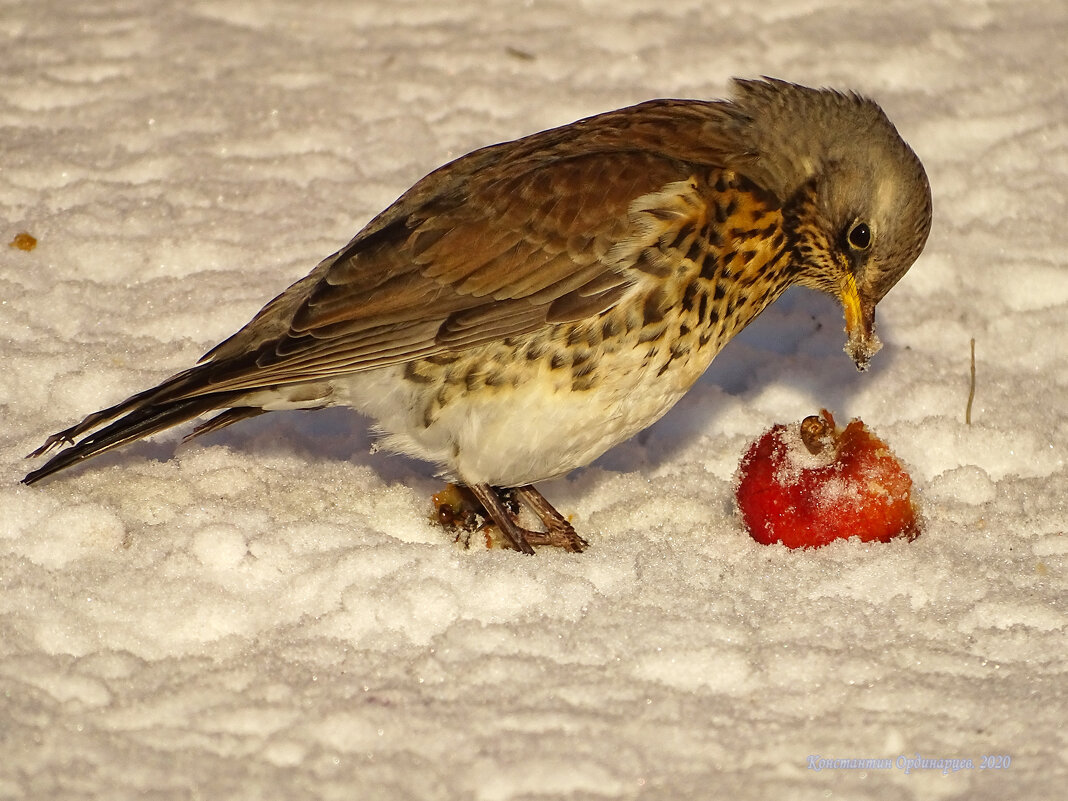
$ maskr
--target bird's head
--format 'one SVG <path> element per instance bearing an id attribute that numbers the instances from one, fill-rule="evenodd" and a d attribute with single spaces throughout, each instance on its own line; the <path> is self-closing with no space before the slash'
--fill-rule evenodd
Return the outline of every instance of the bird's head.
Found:
<path id="1" fill-rule="evenodd" d="M 786 222 L 794 237 L 795 282 L 834 295 L 844 307 L 847 336 L 846 351 L 861 370 L 881 345 L 874 333 L 875 306 L 913 264 L 925 245 L 931 226 L 931 192 L 923 166 L 876 103 L 856 95 L 810 89 L 778 81 L 739 81 L 734 106 L 743 114 L 756 179 L 783 198 Z"/>

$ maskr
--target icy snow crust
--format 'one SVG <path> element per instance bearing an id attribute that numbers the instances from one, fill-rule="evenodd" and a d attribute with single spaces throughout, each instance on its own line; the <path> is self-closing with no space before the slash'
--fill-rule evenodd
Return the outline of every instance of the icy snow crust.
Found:
<path id="1" fill-rule="evenodd" d="M 24 230 L 40 240 L 32 252 L 0 246 L 0 455 L 0 798 L 747 799 L 1026 799 L 1062 797 L 1066 776 L 1065 554 L 1068 345 L 1068 117 L 1068 19 L 1063 2 L 626 2 L 152 2 L 14 0 L 0 10 L 0 217 L 4 244 Z M 657 96 L 722 97 L 730 75 L 763 75 L 863 91 L 877 98 L 929 168 L 937 217 L 925 255 L 878 308 L 882 349 L 862 376 L 843 353 L 842 313 L 820 295 L 792 291 L 722 353 L 702 382 L 662 422 L 587 468 L 541 488 L 592 543 L 586 555 L 463 550 L 428 521 L 430 494 L 440 488 L 425 465 L 371 453 L 363 422 L 344 411 L 270 414 L 179 448 L 177 431 L 103 457 L 38 487 L 21 487 L 25 455 L 51 433 L 190 364 L 432 168 L 473 148 Z M 746 444 L 773 423 L 796 420 L 820 407 L 868 422 L 911 468 L 927 521 L 919 540 L 793 552 L 752 542 L 731 510 L 731 479 Z M 964 424 L 970 337 L 979 361 L 971 427 Z M 1009 769 L 979 770 L 983 755 L 1011 756 Z M 899 768 L 918 755 L 943 767 Z"/>

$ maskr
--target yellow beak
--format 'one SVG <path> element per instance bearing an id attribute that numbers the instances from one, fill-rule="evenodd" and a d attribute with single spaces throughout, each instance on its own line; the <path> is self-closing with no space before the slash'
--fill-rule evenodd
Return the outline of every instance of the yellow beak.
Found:
<path id="1" fill-rule="evenodd" d="M 881 344 L 874 332 L 874 303 L 867 303 L 862 300 L 854 277 L 851 273 L 846 273 L 841 284 L 839 295 L 844 311 L 847 337 L 845 351 L 853 360 L 858 370 L 866 370 L 871 357 L 881 348 Z"/>

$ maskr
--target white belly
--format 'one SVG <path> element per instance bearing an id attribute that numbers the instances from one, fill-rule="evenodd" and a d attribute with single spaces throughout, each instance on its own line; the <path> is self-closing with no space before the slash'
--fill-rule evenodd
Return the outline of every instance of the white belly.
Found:
<path id="1" fill-rule="evenodd" d="M 532 373 L 516 386 L 510 384 L 460 394 L 437 412 L 430 425 L 426 425 L 426 410 L 436 389 L 404 380 L 404 366 L 391 366 L 332 380 L 332 404 L 352 406 L 374 417 L 383 436 L 382 447 L 437 464 L 443 476 L 466 483 L 486 483 L 497 486 L 520 486 L 556 477 L 591 462 L 607 450 L 655 422 L 678 401 L 711 360 L 710 354 L 693 365 L 681 364 L 660 376 L 655 365 L 642 364 L 639 352 L 626 349 L 602 357 L 601 370 L 611 379 L 585 390 L 572 390 L 570 376 L 542 365 L 526 365 Z"/>

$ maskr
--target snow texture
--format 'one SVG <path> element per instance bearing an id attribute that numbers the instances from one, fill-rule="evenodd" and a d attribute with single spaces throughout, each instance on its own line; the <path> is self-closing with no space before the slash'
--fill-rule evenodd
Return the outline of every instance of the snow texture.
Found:
<path id="1" fill-rule="evenodd" d="M 1068 787 L 1066 612 L 1068 393 L 1068 10 L 1062 0 L 672 2 L 413 0 L 204 0 L 199 2 L 6 0 L 0 4 L 0 350 L 0 798 L 478 799 L 1055 799 Z M 429 495 L 440 487 L 427 466 L 370 450 L 364 422 L 347 411 L 272 413 L 179 448 L 177 430 L 107 455 L 34 488 L 20 485 L 26 454 L 51 433 L 192 363 L 429 170 L 471 149 L 656 96 L 723 97 L 730 76 L 764 75 L 861 91 L 877 99 L 928 166 L 936 216 L 927 252 L 878 308 L 883 350 L 863 375 L 844 356 L 841 312 L 829 298 L 795 289 L 731 344 L 694 389 L 664 420 L 592 465 L 541 488 L 592 543 L 585 555 L 464 550 L 428 521 Z M 730 504 L 731 477 L 748 442 L 773 423 L 798 420 L 822 407 L 863 420 L 911 466 L 927 522 L 919 540 L 796 551 L 758 545 L 741 530 Z M 970 425 L 964 424 L 973 336 L 977 377 Z M 39 240 L 33 251 L 5 246 L 24 230 Z M 983 755 L 1010 756 L 1009 768 L 980 770 Z"/>

